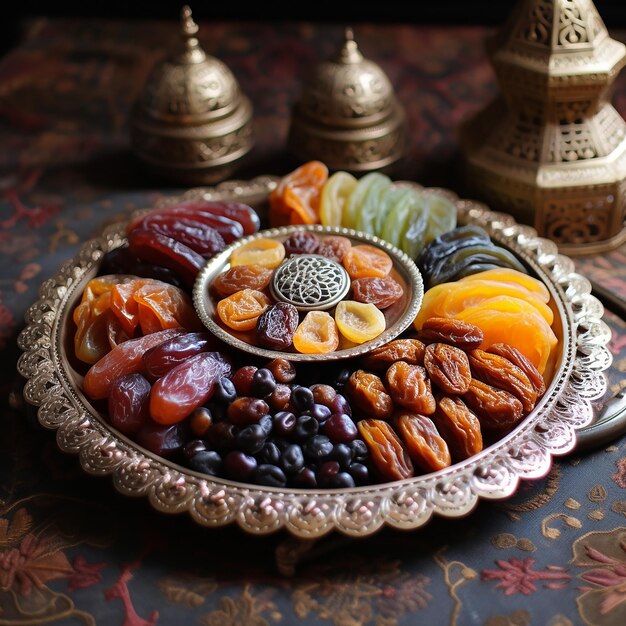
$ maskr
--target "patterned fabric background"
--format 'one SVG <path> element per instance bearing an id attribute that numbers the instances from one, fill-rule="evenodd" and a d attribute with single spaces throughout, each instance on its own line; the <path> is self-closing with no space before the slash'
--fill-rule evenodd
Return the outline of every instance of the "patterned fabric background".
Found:
<path id="1" fill-rule="evenodd" d="M 40 21 L 30 24 L 25 42 L 0 62 L 0 347 L 2 351 L 0 397 L 14 400 L 0 411 L 0 624 L 120 624 L 138 626 L 175 623 L 216 625 L 332 624 L 336 626 L 392 626 L 404 624 L 478 624 L 502 626 L 595 624 L 616 626 L 626 624 L 626 436 L 593 452 L 558 459 L 546 479 L 522 485 L 512 500 L 482 504 L 465 520 L 434 520 L 424 529 L 410 533 L 386 531 L 362 541 L 333 536 L 309 544 L 281 535 L 259 539 L 243 535 L 234 528 L 212 531 L 197 527 L 186 517 L 167 517 L 152 510 L 147 503 L 118 496 L 108 480 L 85 476 L 76 459 L 59 453 L 53 436 L 38 426 L 31 410 L 19 406 L 20 384 L 15 375 L 16 337 L 40 284 L 85 241 L 106 225 L 181 189 L 147 176 L 133 159 L 128 146 L 128 113 L 151 67 L 175 42 L 178 30 L 173 22 Z M 458 170 L 456 131 L 461 121 L 482 107 L 496 92 L 495 78 L 483 51 L 484 29 L 357 24 L 355 29 L 362 51 L 384 67 L 409 115 L 412 151 L 396 176 L 464 192 Z M 240 177 L 287 173 L 295 164 L 284 149 L 289 115 L 305 69 L 334 52 L 343 31 L 340 25 L 201 23 L 201 44 L 228 64 L 255 105 L 256 147 Z M 626 296 L 626 247 L 609 254 L 577 260 L 577 269 L 618 294 Z M 612 393 L 626 385 L 626 322 L 609 311 L 605 317 L 614 334 L 611 346 L 615 359 L 609 375 Z M 614 104 L 626 115 L 626 72 L 618 78 Z"/>

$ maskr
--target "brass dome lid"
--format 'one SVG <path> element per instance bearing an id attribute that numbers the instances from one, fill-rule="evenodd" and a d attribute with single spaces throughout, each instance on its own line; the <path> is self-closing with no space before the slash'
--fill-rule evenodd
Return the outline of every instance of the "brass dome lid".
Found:
<path id="1" fill-rule="evenodd" d="M 238 82 L 226 64 L 205 52 L 200 46 L 196 36 L 199 30 L 187 5 L 181 10 L 181 40 L 173 55 L 156 65 L 150 74 L 143 90 L 134 107 L 131 126 L 133 148 L 142 161 L 170 177 L 188 183 L 216 182 L 232 172 L 236 161 L 252 148 L 252 106 L 248 98 L 241 92 Z"/>
<path id="2" fill-rule="evenodd" d="M 365 171 L 386 168 L 404 156 L 407 146 L 406 120 L 404 110 L 396 98 L 393 87 L 387 75 L 378 64 L 364 57 L 355 41 L 352 29 L 346 28 L 345 38 L 335 58 L 316 65 L 303 86 L 300 96 L 293 109 L 288 141 L 292 152 L 302 159 L 317 159 L 323 161 L 332 169 L 342 169 L 350 171 Z"/>
<path id="3" fill-rule="evenodd" d="M 391 82 L 378 64 L 363 57 L 355 39 L 351 28 L 347 28 L 345 34 L 345 41 L 334 59 L 319 63 L 314 69 L 305 84 L 298 105 L 299 112 L 323 124 L 351 127 L 360 127 L 375 124 L 389 114 L 395 103 L 395 95 Z"/>

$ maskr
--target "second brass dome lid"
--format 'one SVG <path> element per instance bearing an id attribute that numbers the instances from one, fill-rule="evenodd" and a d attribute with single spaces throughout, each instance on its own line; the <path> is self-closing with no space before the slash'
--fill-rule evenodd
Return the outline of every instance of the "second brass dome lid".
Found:
<path id="1" fill-rule="evenodd" d="M 356 128 L 373 125 L 390 115 L 397 105 L 393 87 L 387 76 L 378 64 L 363 57 L 353 36 L 352 30 L 348 28 L 345 33 L 345 40 L 336 58 L 319 63 L 314 69 L 304 86 L 297 106 L 298 112 L 314 121 L 330 126 Z"/>

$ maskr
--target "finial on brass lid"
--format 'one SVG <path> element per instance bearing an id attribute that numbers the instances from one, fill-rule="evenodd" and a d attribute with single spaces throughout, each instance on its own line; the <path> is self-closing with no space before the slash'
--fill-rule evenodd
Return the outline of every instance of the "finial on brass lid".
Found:
<path id="1" fill-rule="evenodd" d="M 184 5 L 181 10 L 181 34 L 183 42 L 183 49 L 182 54 L 188 62 L 198 63 L 206 59 L 206 54 L 199 45 L 199 42 L 196 36 L 199 30 L 198 26 L 193 19 L 191 10 L 189 5 Z"/>
<path id="2" fill-rule="evenodd" d="M 346 27 L 345 32 L 345 40 L 340 53 L 340 62 L 348 64 L 355 64 L 363 61 L 363 57 L 354 38 L 354 33 L 352 27 Z"/>

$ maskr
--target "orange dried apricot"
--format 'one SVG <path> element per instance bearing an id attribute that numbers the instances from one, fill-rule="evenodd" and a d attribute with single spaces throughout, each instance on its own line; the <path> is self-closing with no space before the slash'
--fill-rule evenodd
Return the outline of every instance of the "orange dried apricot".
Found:
<path id="1" fill-rule="evenodd" d="M 339 337 L 336 324 L 332 317 L 327 312 L 321 311 L 311 311 L 306 314 L 303 320 L 297 328 L 293 337 L 293 345 L 298 352 L 308 354 L 320 354 L 332 352 L 336 350 L 339 344 Z"/>
<path id="2" fill-rule="evenodd" d="M 353 246 L 346 254 L 343 260 L 343 264 L 351 279 L 353 280 L 366 277 L 384 277 L 389 274 L 393 266 L 393 262 L 387 253 L 380 249 L 367 244 Z"/>
<path id="3" fill-rule="evenodd" d="M 312 160 L 299 167 L 282 178 L 276 188 L 270 193 L 269 200 L 270 207 L 269 212 L 270 225 L 274 226 L 292 224 L 311 224 L 319 222 L 319 208 L 322 189 L 328 178 L 328 167 L 320 161 Z"/>
<path id="4" fill-rule="evenodd" d="M 217 306 L 217 312 L 219 317 L 224 324 L 230 328 L 237 331 L 249 331 L 254 329 L 259 317 L 270 305 L 270 301 L 265 294 L 259 291 L 250 289 L 244 289 L 220 301 Z"/>

